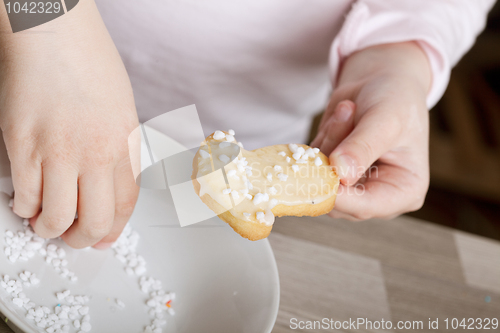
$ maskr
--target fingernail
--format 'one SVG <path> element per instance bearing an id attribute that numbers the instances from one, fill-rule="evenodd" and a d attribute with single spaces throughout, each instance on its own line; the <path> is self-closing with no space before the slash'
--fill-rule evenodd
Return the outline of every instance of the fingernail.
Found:
<path id="1" fill-rule="evenodd" d="M 93 248 L 100 250 L 105 250 L 109 248 L 113 245 L 113 242 L 98 242 L 97 244 L 93 245 Z"/>
<path id="2" fill-rule="evenodd" d="M 355 174 L 356 165 L 354 159 L 353 159 L 348 155 L 333 155 L 332 157 L 333 159 L 332 164 L 336 170 L 339 175 L 340 179 L 348 179 L 354 176 Z"/>
<path id="3" fill-rule="evenodd" d="M 336 112 L 334 112 L 333 119 L 334 117 L 337 122 L 344 122 L 348 121 L 352 114 L 352 108 L 345 104 L 341 104 Z"/>

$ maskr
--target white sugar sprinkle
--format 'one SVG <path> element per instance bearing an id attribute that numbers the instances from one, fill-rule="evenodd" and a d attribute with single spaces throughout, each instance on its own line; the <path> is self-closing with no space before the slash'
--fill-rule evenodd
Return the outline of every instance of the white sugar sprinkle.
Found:
<path id="1" fill-rule="evenodd" d="M 256 219 L 262 222 L 266 221 L 265 220 L 265 213 L 263 212 L 257 212 L 256 215 Z"/>
<path id="2" fill-rule="evenodd" d="M 119 308 L 125 308 L 125 303 L 119 299 L 116 299 L 116 304 L 117 304 Z"/>
<path id="3" fill-rule="evenodd" d="M 280 172 L 277 176 L 280 181 L 287 181 L 288 175 L 281 173 Z"/>
<path id="4" fill-rule="evenodd" d="M 175 293 L 163 291 L 162 282 L 151 277 L 141 276 L 139 282 L 139 286 L 142 291 L 143 292 L 148 295 L 149 299 L 146 300 L 146 304 L 150 305 L 154 305 L 149 312 L 151 319 L 150 327 L 161 332 L 161 326 L 165 325 L 166 321 L 157 321 L 159 317 L 163 317 L 163 312 L 166 311 L 173 316 L 174 312 L 173 309 L 165 305 L 167 303 L 175 299 Z M 141 275 L 146 271 L 145 267 L 146 263 L 144 258 L 136 253 L 137 242 L 139 236 L 134 230 L 133 232 L 128 224 L 118 240 L 113 246 L 113 248 L 117 254 L 124 256 L 128 261 L 128 265 L 127 269 L 132 269 L 130 265 L 135 266 L 131 274 Z M 81 321 L 82 329 L 83 331 L 83 323 L 89 321 L 88 315 L 85 315 Z M 119 299 L 115 302 L 120 306 Z"/>
<path id="5" fill-rule="evenodd" d="M 307 157 L 314 158 L 315 156 L 314 150 L 312 148 L 308 148 L 305 152 L 305 154 Z"/>
<path id="6" fill-rule="evenodd" d="M 13 298 L 13 300 L 12 300 L 14 304 L 15 305 L 19 307 L 22 307 L 24 303 L 22 299 L 20 298 Z"/>
<path id="7" fill-rule="evenodd" d="M 323 162 L 320 157 L 316 157 L 315 161 L 314 162 L 316 166 L 319 166 L 323 164 Z"/>
<path id="8" fill-rule="evenodd" d="M 272 174 L 270 173 L 268 173 L 266 177 L 269 182 L 273 181 L 272 180 Z"/>
<path id="9" fill-rule="evenodd" d="M 292 165 L 292 170 L 295 172 L 299 171 L 299 166 L 297 164 L 293 164 L 295 165 Z"/>
<path id="10" fill-rule="evenodd" d="M 19 274 L 19 280 L 10 279 L 9 275 L 5 275 L 0 280 L 0 284 L 12 297 L 13 304 L 27 310 L 26 319 L 34 321 L 37 327 L 44 329 L 48 333 L 57 333 L 68 332 L 70 320 L 79 332 L 89 332 L 92 328 L 90 322 L 89 307 L 85 305 L 91 299 L 85 295 L 72 296 L 70 290 L 65 290 L 54 294 L 61 304 L 55 307 L 53 311 L 45 306 L 38 306 L 23 293 L 23 285 L 28 286 L 41 282 L 34 273 L 24 271 Z M 24 231 L 16 233 L 8 230 L 4 233 L 7 245 L 5 252 L 12 257 L 13 253 L 21 260 L 23 255 L 29 258 L 38 252 L 46 257 L 45 261 L 52 266 L 63 277 L 67 277 L 74 281 L 76 280 L 76 275 L 65 267 L 68 263 L 65 250 L 52 243 L 43 248 L 45 240 L 35 235 L 29 223 L 23 223 Z M 173 316 L 174 312 L 169 303 L 175 299 L 175 294 L 166 292 L 162 289 L 161 281 L 142 276 L 139 282 L 139 288 L 151 298 L 147 302 L 148 306 L 154 304 L 150 327 L 153 333 L 158 333 L 162 331 L 161 326 L 165 325 L 167 321 L 161 320 L 164 310 Z M 137 241 L 140 236 L 127 225 L 118 239 L 112 247 L 115 252 L 115 257 L 125 265 L 127 273 L 133 275 L 141 275 L 146 271 L 144 258 L 136 253 Z M 117 299 L 116 304 L 123 309 L 124 303 Z"/>
<path id="11" fill-rule="evenodd" d="M 235 135 L 235 131 L 231 129 L 229 129 L 228 132 L 229 134 L 234 136 Z"/>
<path id="12" fill-rule="evenodd" d="M 85 332 L 89 332 L 91 329 L 91 324 L 88 322 L 85 322 L 81 323 L 81 330 Z"/>
<path id="13" fill-rule="evenodd" d="M 260 204 L 261 202 L 265 202 L 269 201 L 269 195 L 266 193 L 256 193 L 253 199 L 253 203 L 256 205 Z"/>
<path id="14" fill-rule="evenodd" d="M 199 152 L 201 157 L 205 159 L 205 158 L 209 158 L 210 156 L 210 154 L 206 151 L 204 149 L 200 149 Z"/>
<path id="15" fill-rule="evenodd" d="M 226 134 L 221 131 L 218 130 L 213 134 L 213 138 L 216 140 L 221 140 L 225 138 L 226 136 Z"/>
<path id="16" fill-rule="evenodd" d="M 278 172 L 278 171 L 282 171 L 282 167 L 278 165 L 275 165 L 274 168 L 274 170 Z"/>
<path id="17" fill-rule="evenodd" d="M 237 171 L 233 169 L 234 170 L 230 170 L 227 172 L 227 176 L 230 177 L 235 176 L 237 172 Z"/>
<path id="18" fill-rule="evenodd" d="M 281 151 L 277 154 L 284 157 L 286 156 L 286 153 L 283 151 Z"/>
<path id="19" fill-rule="evenodd" d="M 223 162 L 224 163 L 228 163 L 230 159 L 229 158 L 227 155 L 223 154 L 222 153 L 219 157 L 219 160 Z"/>

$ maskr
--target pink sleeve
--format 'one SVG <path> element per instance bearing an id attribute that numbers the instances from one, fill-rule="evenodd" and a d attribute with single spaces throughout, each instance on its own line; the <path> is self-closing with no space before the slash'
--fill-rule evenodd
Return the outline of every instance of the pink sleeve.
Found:
<path id="1" fill-rule="evenodd" d="M 473 44 L 478 33 L 484 28 L 487 14 L 495 1 L 491 0 L 358 0 L 352 7 L 346 18 L 341 30 L 333 42 L 330 55 L 331 76 L 335 83 L 339 66 L 343 59 L 354 52 L 371 46 L 388 43 L 411 41 L 418 42 L 427 55 L 433 72 L 433 81 L 431 89 L 427 97 L 427 106 L 432 107 L 440 99 L 447 86 L 451 69 Z"/>

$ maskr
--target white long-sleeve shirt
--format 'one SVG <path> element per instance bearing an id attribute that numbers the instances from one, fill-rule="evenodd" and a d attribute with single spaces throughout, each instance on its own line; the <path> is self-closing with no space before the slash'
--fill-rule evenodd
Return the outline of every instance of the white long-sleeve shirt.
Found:
<path id="1" fill-rule="evenodd" d="M 472 45 L 478 33 L 483 29 L 487 12 L 493 4 L 493 0 L 238 0 L 133 0 L 97 0 L 98 7 L 105 23 L 123 59 L 132 83 L 140 120 L 145 121 L 163 113 L 191 104 L 196 104 L 206 136 L 218 129 L 235 129 L 238 139 L 251 149 L 272 144 L 305 141 L 314 115 L 325 107 L 341 60 L 357 50 L 379 44 L 414 40 L 419 42 L 429 58 L 433 74 L 433 83 L 428 98 L 428 107 L 435 104 L 446 88 L 451 68 Z M 159 129 L 168 134 L 171 128 L 187 127 L 180 141 L 186 143 L 196 138 L 190 134 L 189 124 L 163 124 Z"/>

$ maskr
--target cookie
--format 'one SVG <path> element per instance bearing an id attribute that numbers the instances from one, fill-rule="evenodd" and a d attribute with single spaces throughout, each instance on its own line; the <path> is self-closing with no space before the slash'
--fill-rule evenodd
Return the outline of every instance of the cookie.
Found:
<path id="1" fill-rule="evenodd" d="M 194 189 L 203 202 L 238 233 L 249 240 L 265 239 L 270 233 L 276 217 L 285 216 L 318 216 L 328 213 L 333 209 L 340 178 L 330 165 L 327 157 L 316 148 L 300 144 L 283 144 L 265 147 L 250 151 L 245 150 L 234 138 L 234 131 L 225 132 L 217 131 L 205 139 L 193 160 L 193 174 L 192 178 Z"/>

